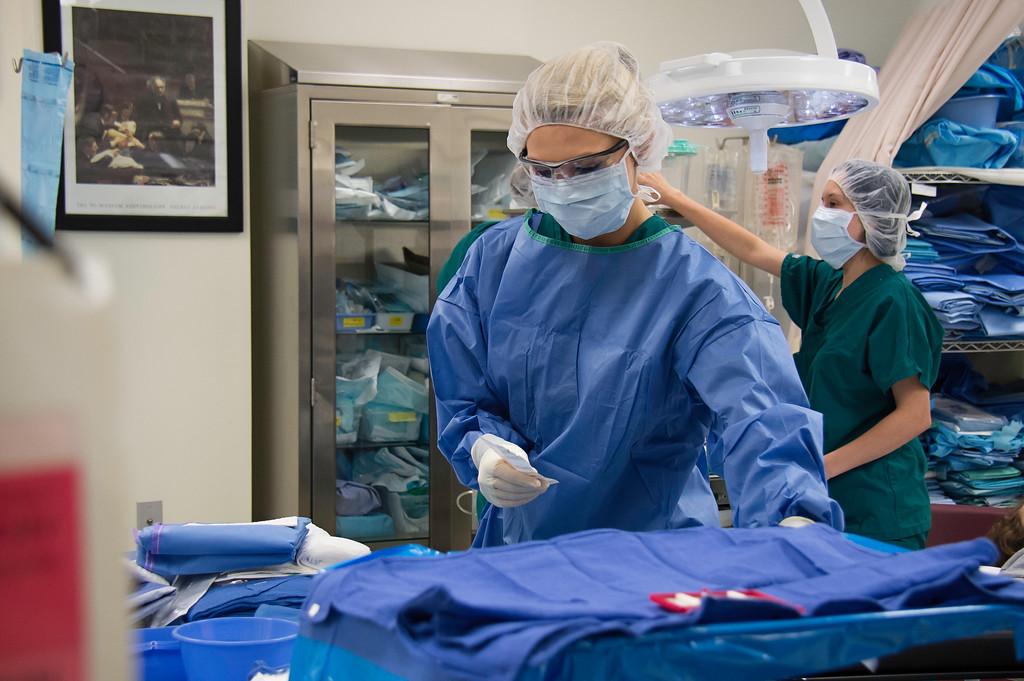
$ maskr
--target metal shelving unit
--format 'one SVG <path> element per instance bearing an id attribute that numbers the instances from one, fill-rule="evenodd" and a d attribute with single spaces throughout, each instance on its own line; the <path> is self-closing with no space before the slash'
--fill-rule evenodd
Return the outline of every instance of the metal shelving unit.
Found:
<path id="1" fill-rule="evenodd" d="M 981 340 L 967 341 L 963 340 L 947 341 L 942 344 L 942 352 L 1019 352 L 1024 349 L 1024 340 L 1002 340 L 994 339 L 992 340 Z"/>
<path id="2" fill-rule="evenodd" d="M 910 182 L 925 184 L 996 184 L 1024 186 L 1024 169 L 992 169 L 941 167 L 921 167 L 917 168 L 897 168 Z"/>
<path id="3" fill-rule="evenodd" d="M 950 184 L 1024 186 L 1024 169 L 989 169 L 946 167 L 919 167 L 898 169 L 910 183 L 928 185 L 952 185 Z M 942 349 L 943 353 L 970 353 L 982 355 L 993 353 L 1011 353 L 1024 351 L 1024 340 L 1008 339 L 986 339 L 966 339 L 948 340 L 943 343 Z M 1005 365 L 1014 360 L 1004 358 L 999 360 L 1000 365 Z"/>
<path id="4" fill-rule="evenodd" d="M 908 181 L 925 184 L 984 184 L 984 181 L 974 177 L 964 175 L 959 172 L 938 169 L 934 170 L 925 170 L 906 169 L 901 171 Z"/>
<path id="5" fill-rule="evenodd" d="M 1015 352 L 1024 351 L 1024 340 L 1009 340 L 990 339 L 986 340 L 954 340 L 943 342 L 943 352 L 948 353 L 972 353 L 995 352 Z"/>

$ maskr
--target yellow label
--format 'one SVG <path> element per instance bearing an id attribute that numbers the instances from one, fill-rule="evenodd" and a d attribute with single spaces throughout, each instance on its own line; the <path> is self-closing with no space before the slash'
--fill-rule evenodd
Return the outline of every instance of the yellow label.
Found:
<path id="1" fill-rule="evenodd" d="M 417 416 L 416 412 L 410 412 L 390 412 L 388 415 L 389 422 L 396 423 L 405 423 L 414 422 L 417 420 Z"/>
<path id="2" fill-rule="evenodd" d="M 358 328 L 362 327 L 366 325 L 366 321 L 364 317 L 348 317 L 343 319 L 343 328 Z"/>
<path id="3" fill-rule="evenodd" d="M 389 318 L 388 325 L 395 327 L 402 326 L 405 320 L 400 316 L 394 316 Z"/>

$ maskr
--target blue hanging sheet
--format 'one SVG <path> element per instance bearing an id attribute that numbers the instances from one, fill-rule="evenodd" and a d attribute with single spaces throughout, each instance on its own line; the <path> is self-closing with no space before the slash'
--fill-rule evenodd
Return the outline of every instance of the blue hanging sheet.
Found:
<path id="1" fill-rule="evenodd" d="M 52 236 L 55 228 L 55 213 L 61 166 L 61 150 L 69 88 L 74 68 L 72 60 L 64 61 L 59 54 L 46 54 L 27 49 L 23 51 L 22 66 L 21 155 L 21 205 L 26 215 Z M 26 250 L 31 250 L 35 243 L 25 238 L 24 243 Z"/>

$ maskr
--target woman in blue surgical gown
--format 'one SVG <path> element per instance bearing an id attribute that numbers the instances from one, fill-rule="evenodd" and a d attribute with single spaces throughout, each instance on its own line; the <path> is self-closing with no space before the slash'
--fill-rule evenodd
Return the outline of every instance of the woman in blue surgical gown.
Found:
<path id="1" fill-rule="evenodd" d="M 819 414 L 811 411 L 779 326 L 732 273 L 674 226 L 651 214 L 643 203 L 651 191 L 637 184 L 637 173 L 658 169 L 671 137 L 631 55 L 619 45 L 604 43 L 577 50 L 536 69 L 516 97 L 508 143 L 528 175 L 540 211 L 475 229 L 466 256 L 438 298 L 428 330 L 429 353 L 438 410 L 439 446 L 463 484 L 479 490 L 489 503 L 474 545 L 493 546 L 606 527 L 640 531 L 718 524 L 717 507 L 708 482 L 708 464 L 725 478 L 737 527 L 770 526 L 794 514 L 841 527 L 842 513 L 826 493 Z"/>

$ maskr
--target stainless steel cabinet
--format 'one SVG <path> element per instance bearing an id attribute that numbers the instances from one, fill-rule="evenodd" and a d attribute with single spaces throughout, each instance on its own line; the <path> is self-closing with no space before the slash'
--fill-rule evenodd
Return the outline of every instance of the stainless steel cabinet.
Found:
<path id="1" fill-rule="evenodd" d="M 456 507 L 455 498 L 463 490 L 436 447 L 436 427 L 425 347 L 426 322 L 435 297 L 434 281 L 456 242 L 476 221 L 501 218 L 509 209 L 508 177 L 516 161 L 504 146 L 514 92 L 537 63 L 530 58 L 273 43 L 249 43 L 252 217 L 254 517 L 309 514 L 320 527 L 376 545 L 417 542 L 448 550 L 467 546 L 472 519 Z"/>

